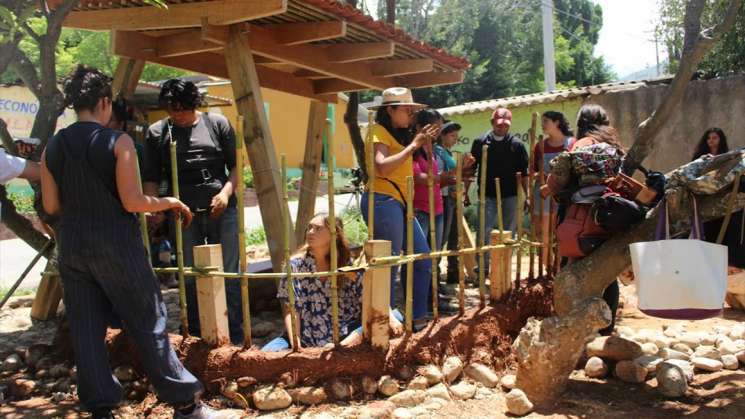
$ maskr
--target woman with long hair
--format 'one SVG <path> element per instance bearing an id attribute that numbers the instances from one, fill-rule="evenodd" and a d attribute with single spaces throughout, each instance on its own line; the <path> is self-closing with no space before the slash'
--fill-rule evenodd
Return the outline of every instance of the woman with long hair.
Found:
<path id="1" fill-rule="evenodd" d="M 407 177 L 413 177 L 413 153 L 426 144 L 430 144 L 439 134 L 437 126 L 428 125 L 416 134 L 412 132 L 415 112 L 425 106 L 414 102 L 410 90 L 405 88 L 389 88 L 384 91 L 382 104 L 376 107 L 375 124 L 370 127 L 374 151 L 374 165 L 373 172 L 369 174 L 374 181 L 374 227 L 373 238 L 377 240 L 386 240 L 391 242 L 393 255 L 399 255 L 406 246 L 406 205 L 408 197 L 407 186 Z M 426 319 L 431 276 L 431 260 L 418 260 L 413 263 L 413 283 L 413 325 L 416 331 L 426 326 Z M 418 221 L 413 219 L 413 243 L 414 253 L 425 253 L 430 251 L 426 237 Z M 394 267 L 391 271 L 391 307 L 396 305 L 395 278 L 400 268 Z M 369 193 L 364 193 L 361 200 L 361 207 L 364 218 L 369 218 L 368 207 Z M 401 279 L 402 289 L 406 289 L 406 269 L 401 269 Z"/>
<path id="2" fill-rule="evenodd" d="M 539 174 L 542 166 L 544 173 L 549 173 L 551 161 L 562 152 L 567 151 L 572 147 L 575 140 L 567 119 L 561 112 L 553 111 L 547 111 L 542 116 L 542 130 L 545 137 L 534 146 L 533 155 L 533 161 L 530 166 L 531 175 Z M 550 217 L 556 217 L 556 211 L 552 214 L 550 210 L 550 199 L 543 199 L 540 195 L 540 179 L 535 185 L 533 196 L 532 215 L 532 222 L 536 227 L 536 231 L 543 243 L 547 243 L 549 234 L 548 230 Z M 547 263 L 548 252 L 543 252 L 543 264 Z M 541 220 L 541 204 L 543 208 L 543 217 Z"/>
<path id="3" fill-rule="evenodd" d="M 691 160 L 695 160 L 705 155 L 716 155 L 725 153 L 729 151 L 726 135 L 721 128 L 713 127 L 706 130 L 696 146 L 696 150 Z"/>
<path id="4" fill-rule="evenodd" d="M 329 277 L 292 278 L 292 285 L 295 297 L 295 309 L 298 321 L 297 329 L 300 347 L 322 347 L 333 343 L 332 326 L 331 281 Z M 331 246 L 335 246 L 338 260 L 342 266 L 349 265 L 352 261 L 348 242 L 345 235 L 341 219 L 337 218 L 333 227 L 327 213 L 319 213 L 312 218 L 306 230 L 305 243 L 297 253 L 289 262 L 293 273 L 321 272 L 330 270 Z M 353 272 L 337 277 L 340 337 L 345 337 L 340 345 L 348 346 L 361 340 L 361 316 L 362 272 Z M 270 352 L 290 349 L 293 340 L 289 338 L 292 329 L 291 312 L 289 307 L 288 278 L 282 278 L 279 284 L 277 296 L 282 305 L 286 333 L 282 336 L 274 339 L 261 349 Z M 336 243 L 331 242 L 331 228 L 335 229 Z"/>
<path id="5" fill-rule="evenodd" d="M 428 187 L 429 173 L 429 166 L 432 165 L 434 190 L 434 199 L 436 243 L 428 242 L 431 249 L 439 249 L 442 242 L 443 222 L 443 203 L 440 191 L 441 182 L 449 175 L 442 173 L 443 164 L 433 152 L 433 144 L 428 144 L 415 151 L 413 158 L 413 169 L 415 186 L 413 202 L 415 209 L 415 216 L 425 234 L 429 240 L 430 219 L 429 212 L 429 191 Z M 432 125 L 437 126 L 439 130 L 443 123 L 443 119 L 439 112 L 433 109 L 423 109 L 416 114 L 415 131 L 419 133 L 425 126 Z"/>
<path id="6" fill-rule="evenodd" d="M 174 418 L 211 418 L 215 413 L 197 401 L 203 386 L 181 363 L 170 345 L 166 328 L 166 308 L 157 279 L 149 263 L 135 213 L 170 210 L 183 218 L 185 226 L 190 223 L 192 216 L 187 206 L 174 197 L 158 198 L 144 195 L 138 182 L 136 154 L 132 138 L 121 132 L 106 128 L 112 113 L 111 79 L 94 68 L 79 65 L 64 82 L 65 103 L 76 111 L 77 122 L 59 131 L 50 141 L 42 157 L 41 179 L 43 206 L 48 214 L 60 218 L 56 224 L 59 270 L 63 285 L 64 299 L 78 371 L 78 393 L 81 403 L 96 418 L 109 418 L 122 397 L 122 386 L 113 376 L 108 360 L 105 338 L 108 323 L 113 318 L 121 319 L 125 331 L 134 340 L 142 367 L 161 399 L 175 407 Z"/>

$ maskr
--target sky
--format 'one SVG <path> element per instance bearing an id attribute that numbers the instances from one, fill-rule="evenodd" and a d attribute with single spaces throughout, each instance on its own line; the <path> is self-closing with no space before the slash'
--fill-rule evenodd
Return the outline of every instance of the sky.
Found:
<path id="1" fill-rule="evenodd" d="M 598 43 L 595 49 L 595 55 L 604 56 L 606 61 L 619 78 L 649 66 L 656 65 L 655 44 L 652 38 L 653 21 L 658 17 L 657 0 L 591 0 L 603 8 L 603 16 L 604 20 Z M 378 0 L 364 0 L 366 5 L 374 12 L 377 8 Z M 660 61 L 664 61 L 664 49 L 660 50 Z"/>

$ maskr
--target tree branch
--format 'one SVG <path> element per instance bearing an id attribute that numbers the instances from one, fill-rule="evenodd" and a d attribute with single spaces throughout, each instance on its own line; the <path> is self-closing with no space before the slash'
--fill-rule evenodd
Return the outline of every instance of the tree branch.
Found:
<path id="1" fill-rule="evenodd" d="M 23 52 L 16 46 L 11 53 L 12 55 L 8 66 L 15 71 L 30 91 L 38 98 L 41 96 L 41 84 L 36 69 L 33 64 Z"/>
<path id="2" fill-rule="evenodd" d="M 21 25 L 22 29 L 23 28 L 27 35 L 31 37 L 37 44 L 41 44 L 41 36 L 34 31 L 28 24 L 27 22 L 23 22 Z"/>
<path id="3" fill-rule="evenodd" d="M 635 140 L 624 161 L 623 172 L 630 176 L 652 151 L 655 145 L 654 139 L 675 110 L 685 94 L 686 88 L 702 59 L 713 47 L 717 39 L 730 30 L 736 20 L 736 16 L 743 0 L 730 0 L 726 16 L 715 28 L 708 37 L 702 34 L 700 22 L 705 0 L 691 0 L 686 7 L 684 48 L 678 71 L 668 89 L 662 102 L 652 115 L 639 125 L 635 136 Z"/>

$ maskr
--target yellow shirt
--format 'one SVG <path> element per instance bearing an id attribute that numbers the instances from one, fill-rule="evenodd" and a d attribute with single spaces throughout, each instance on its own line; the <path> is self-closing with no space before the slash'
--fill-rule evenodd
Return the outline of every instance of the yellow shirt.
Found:
<path id="1" fill-rule="evenodd" d="M 376 170 L 374 181 L 374 192 L 388 195 L 405 204 L 402 198 L 401 194 L 403 194 L 403 198 L 407 199 L 407 176 L 413 176 L 413 164 L 412 157 L 410 154 L 403 163 L 385 177 L 380 176 Z M 383 126 L 375 124 L 372 128 L 371 136 L 372 134 L 373 143 L 385 144 L 388 148 L 388 156 L 393 155 L 402 151 L 405 147 L 400 144 Z M 395 183 L 401 192 L 400 194 L 391 183 Z"/>

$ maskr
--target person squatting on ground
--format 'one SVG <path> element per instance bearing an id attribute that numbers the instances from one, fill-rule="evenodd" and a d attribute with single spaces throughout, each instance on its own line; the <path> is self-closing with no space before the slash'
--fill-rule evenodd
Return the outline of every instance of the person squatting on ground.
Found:
<path id="1" fill-rule="evenodd" d="M 148 131 L 145 150 L 145 165 L 143 177 L 143 188 L 147 195 L 158 196 L 160 185 L 165 183 L 165 195 L 172 194 L 171 174 L 170 142 L 175 141 L 177 145 L 177 160 L 180 197 L 195 215 L 191 226 L 183 229 L 183 253 L 185 266 L 193 266 L 193 247 L 205 244 L 221 244 L 224 272 L 238 272 L 238 234 L 236 200 L 233 192 L 236 183 L 235 134 L 228 120 L 222 115 L 196 111 L 201 104 L 202 96 L 194 83 L 173 78 L 162 85 L 158 100 L 168 113 L 168 117 L 151 125 Z M 226 279 L 225 284 L 231 342 L 238 343 L 243 342 L 242 311 L 239 281 Z M 199 336 L 200 330 L 195 277 L 186 277 L 186 290 L 189 333 Z"/>
<path id="2" fill-rule="evenodd" d="M 579 111 L 577 121 L 577 140 L 570 148 L 569 152 L 560 153 L 551 163 L 551 170 L 541 191 L 543 198 L 552 197 L 558 201 L 561 207 L 558 216 L 560 226 L 569 208 L 576 202 L 573 198 L 574 193 L 584 187 L 595 185 L 607 184 L 620 172 L 621 164 L 625 151 L 619 140 L 617 131 L 611 126 L 606 111 L 600 105 L 584 105 Z M 612 316 L 611 324 L 599 332 L 604 335 L 609 335 L 614 329 L 620 294 L 618 281 L 614 280 L 604 291 L 603 298 L 610 308 Z M 573 160 L 582 159 L 582 165 L 573 164 Z M 560 250 L 562 247 L 561 236 L 557 234 Z M 583 167 L 582 171 L 578 173 L 577 167 Z"/>
<path id="3" fill-rule="evenodd" d="M 514 237 L 516 232 L 518 201 L 518 187 L 522 187 L 526 198 L 525 208 L 529 207 L 529 197 L 527 193 L 528 177 L 528 155 L 525 147 L 519 138 L 509 133 L 512 120 L 512 113 L 506 108 L 497 108 L 493 113 L 491 119 L 492 129 L 475 140 L 472 145 L 471 153 L 475 159 L 475 166 L 477 177 L 477 182 L 480 194 L 481 176 L 482 146 L 487 145 L 485 202 L 478 205 L 485 205 L 485 237 L 498 225 L 496 187 L 495 179 L 500 178 L 502 208 L 502 221 L 505 230 L 511 231 Z M 484 255 L 485 269 L 488 273 L 490 255 L 488 251 Z M 488 244 L 488 238 L 478 236 L 478 245 Z M 522 184 L 518 185 L 516 173 L 523 173 Z M 465 200 L 467 200 L 470 182 L 466 182 Z M 470 200 L 465 203 L 470 205 Z"/>
<path id="4" fill-rule="evenodd" d="M 333 333 L 331 291 L 331 278 L 327 277 L 292 278 L 298 324 L 299 347 L 323 347 L 333 343 Z M 305 243 L 298 253 L 289 260 L 293 273 L 305 273 L 329 271 L 331 246 L 330 221 L 327 213 L 316 214 L 310 222 L 306 231 Z M 362 271 L 337 276 L 340 345 L 349 346 L 362 342 L 361 312 L 362 302 Z M 277 296 L 281 303 L 286 330 L 285 334 L 272 340 L 263 347 L 263 351 L 273 352 L 289 349 L 293 344 L 290 335 L 292 325 L 289 305 L 288 278 L 280 279 Z M 342 267 L 352 264 L 351 253 L 343 228 L 341 219 L 337 218 L 335 227 L 337 257 Z M 391 327 L 395 330 L 401 330 L 400 320 L 391 315 Z"/>
<path id="5" fill-rule="evenodd" d="M 42 157 L 42 198 L 45 211 L 59 220 L 56 224 L 59 270 L 63 285 L 63 298 L 70 327 L 78 374 L 78 395 L 83 406 L 97 418 L 111 418 L 111 412 L 122 399 L 122 386 L 111 372 L 105 340 L 107 326 L 116 319 L 121 320 L 124 329 L 136 345 L 142 366 L 160 399 L 174 406 L 176 418 L 210 418 L 215 413 L 197 401 L 204 387 L 181 363 L 170 345 L 166 329 L 166 309 L 157 280 L 150 266 L 143 244 L 136 212 L 172 210 L 188 224 L 192 218 L 188 206 L 173 197 L 156 198 L 142 194 L 136 180 L 136 155 L 132 139 L 126 134 L 106 128 L 112 111 L 111 79 L 98 70 L 79 65 L 64 83 L 65 102 L 77 113 L 77 122 L 58 132 L 50 141 Z"/>
<path id="6" fill-rule="evenodd" d="M 415 112 L 425 106 L 414 102 L 410 90 L 405 88 L 389 88 L 384 91 L 382 105 L 373 107 L 376 111 L 375 124 L 371 128 L 371 135 L 374 146 L 374 170 L 372 175 L 374 184 L 374 239 L 391 241 L 393 255 L 399 255 L 406 246 L 406 223 L 407 177 L 413 176 L 413 167 L 412 156 L 416 150 L 435 139 L 439 133 L 438 128 L 431 125 L 425 126 L 417 135 L 412 133 Z M 418 330 L 426 326 L 426 317 L 430 300 L 428 298 L 431 285 L 431 260 L 417 260 L 413 264 L 413 287 L 413 319 L 414 329 Z M 413 253 L 426 253 L 430 251 L 426 237 L 416 217 L 413 221 Z M 395 285 L 396 275 L 400 269 L 402 290 L 406 289 L 406 269 L 395 267 L 391 270 L 391 306 L 395 305 L 396 298 Z M 369 219 L 368 208 L 369 192 L 364 192 L 361 201 L 361 208 L 364 218 Z"/>
<path id="7" fill-rule="evenodd" d="M 532 175 L 539 174 L 542 166 L 544 175 L 550 173 L 550 162 L 562 152 L 567 151 L 572 147 L 575 140 L 573 133 L 566 118 L 562 113 L 554 111 L 547 111 L 542 116 L 542 131 L 546 137 L 534 146 L 533 154 L 534 158 L 530 168 Z M 550 199 L 541 198 L 540 193 L 541 179 L 535 182 L 533 193 L 531 222 L 536 226 L 536 232 L 542 243 L 547 243 L 549 235 L 549 221 L 551 217 L 556 217 L 556 208 L 552 214 L 550 208 Z M 548 252 L 543 251 L 543 265 L 548 262 Z M 541 204 L 543 208 L 543 217 L 541 220 Z"/>

